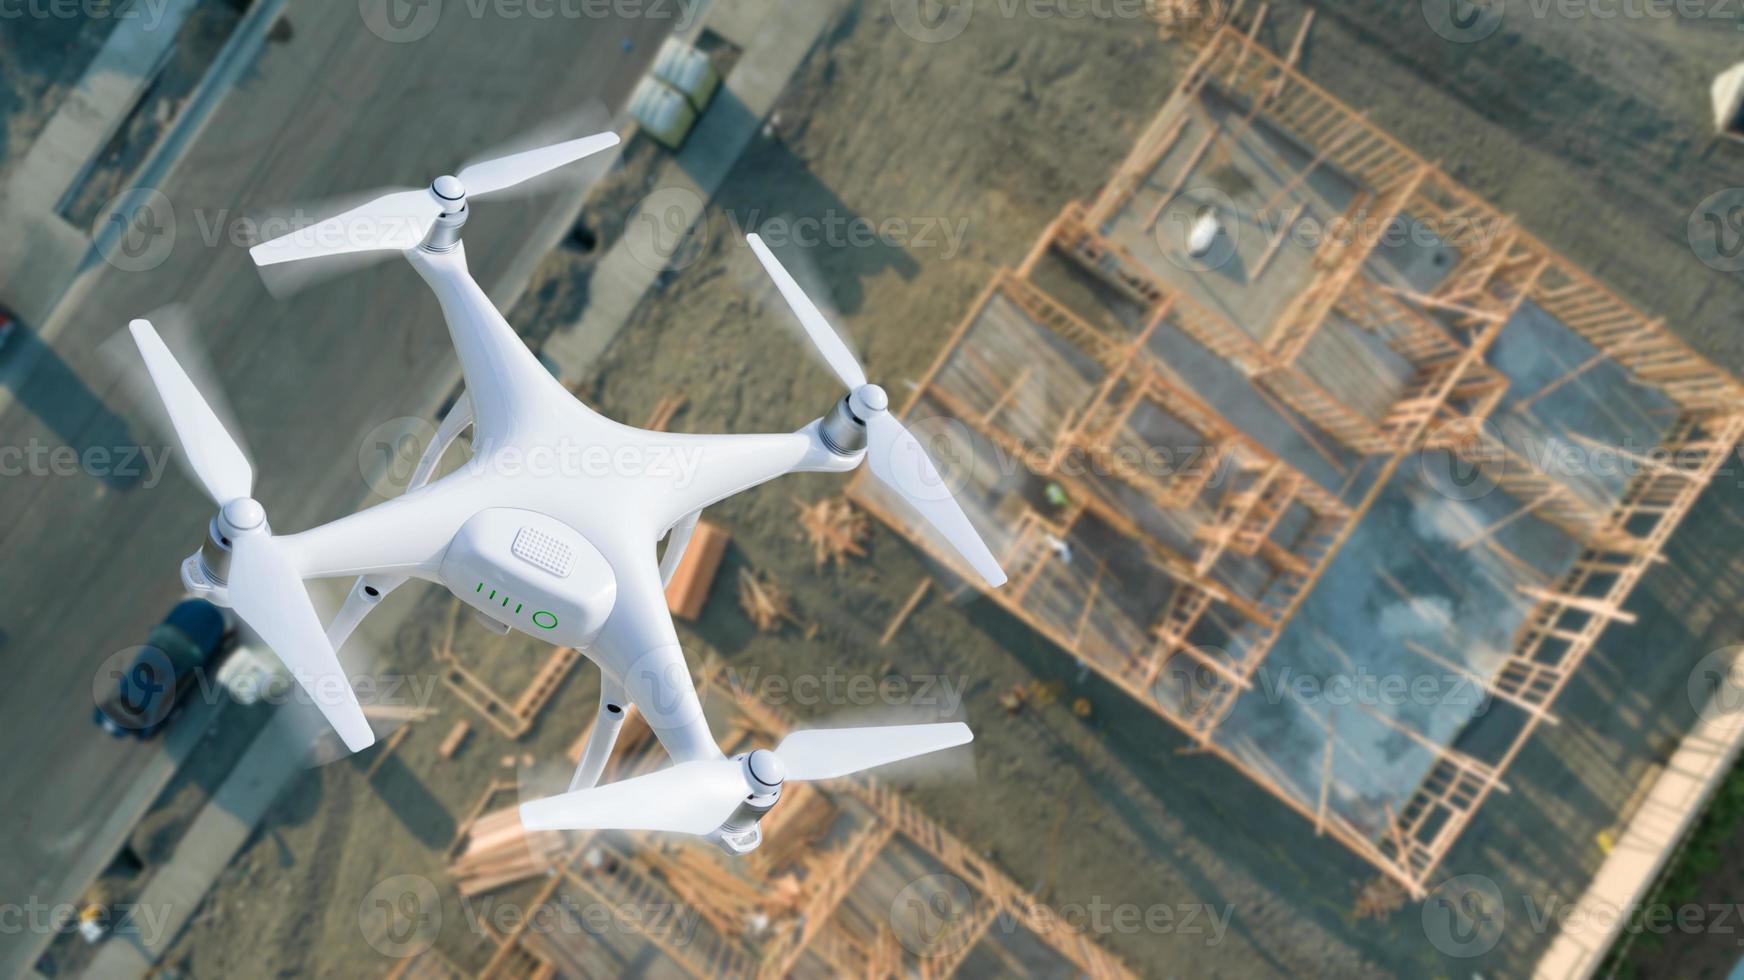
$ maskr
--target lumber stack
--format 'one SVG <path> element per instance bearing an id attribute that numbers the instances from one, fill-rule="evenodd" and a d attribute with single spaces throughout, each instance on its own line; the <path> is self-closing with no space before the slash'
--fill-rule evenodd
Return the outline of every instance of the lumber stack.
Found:
<path id="1" fill-rule="evenodd" d="M 513 806 L 479 815 L 469 827 L 448 869 L 462 896 L 469 897 L 546 873 L 562 855 L 564 839 L 558 831 L 527 831 L 522 825 L 517 808 Z"/>

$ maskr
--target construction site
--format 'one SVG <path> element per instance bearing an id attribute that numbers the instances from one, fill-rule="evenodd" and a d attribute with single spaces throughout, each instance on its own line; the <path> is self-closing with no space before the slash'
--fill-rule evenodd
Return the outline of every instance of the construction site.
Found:
<path id="1" fill-rule="evenodd" d="M 1101 979 L 1134 976 L 1119 960 L 1058 920 L 1055 913 L 903 798 L 869 778 L 799 789 L 765 828 L 772 842 L 745 861 L 652 835 L 525 833 L 513 809 L 519 789 L 512 781 L 488 788 L 450 846 L 450 873 L 463 897 L 536 880 L 528 907 L 555 909 L 556 921 L 489 936 L 495 947 L 479 978 L 624 975 L 713 977 L 1080 976 Z M 724 697 L 722 749 L 733 752 L 778 741 L 790 725 L 777 712 L 719 681 Z M 666 761 L 640 714 L 633 714 L 607 778 L 616 780 L 662 767 Z M 574 917 L 580 909 L 676 909 L 672 918 L 649 919 L 642 928 L 605 928 Z M 402 961 L 390 978 L 466 976 L 436 951 Z"/>
<path id="2" fill-rule="evenodd" d="M 1214 36 L 1098 197 L 1068 206 L 1016 270 L 997 273 L 918 386 L 907 418 L 952 420 L 953 485 L 1013 579 L 987 596 L 1166 719 L 1420 899 L 1450 847 L 1492 793 L 1608 623 L 1635 621 L 1625 602 L 1744 432 L 1744 388 L 1638 310 L 1232 26 Z M 1397 699 L 1280 696 L 1275 678 L 1437 679 Z M 1185 231 L 1205 208 L 1215 209 L 1225 235 L 1204 259 L 1188 254 Z M 857 479 L 853 499 L 928 546 L 873 481 Z"/>
<path id="3" fill-rule="evenodd" d="M 398 702 L 366 705 L 378 744 L 346 760 L 311 707 L 224 704 L 177 735 L 189 755 L 80 902 L 171 907 L 173 928 L 150 941 L 56 935 L 39 975 L 98 974 L 118 959 L 158 976 L 310 975 L 426 980 L 616 977 L 1592 976 L 1607 954 L 1650 976 L 1673 954 L 1592 937 L 1580 970 L 1544 966 L 1559 928 L 1523 928 L 1522 905 L 1578 901 L 1617 854 L 1676 856 L 1677 838 L 1637 845 L 1630 825 L 1699 811 L 1648 802 L 1693 731 L 1692 668 L 1744 634 L 1744 499 L 1735 492 L 1744 395 L 1734 314 L 1744 289 L 1691 258 L 1682 240 L 1691 194 L 1733 171 L 1670 111 L 1736 33 L 1708 34 L 1660 77 L 1657 41 L 1617 23 L 1612 45 L 1515 15 L 1492 44 L 1448 42 L 1415 4 L 1157 0 L 1133 16 L 1046 17 L 979 0 L 956 36 L 883 0 L 712 0 L 685 33 L 721 73 L 720 93 L 683 149 L 617 116 L 623 154 L 569 217 L 540 197 L 496 224 L 481 206 L 475 260 L 511 266 L 485 286 L 505 317 L 576 396 L 612 419 L 662 433 L 792 432 L 842 397 L 743 241 L 754 230 L 776 245 L 929 453 L 1010 580 L 990 590 L 873 478 L 806 473 L 708 507 L 666 594 L 711 733 L 730 756 L 808 728 L 918 721 L 967 721 L 975 738 L 942 761 L 788 787 L 746 856 L 674 834 L 526 831 L 517 804 L 562 792 L 583 758 L 602 687 L 589 653 L 480 625 L 445 591 L 407 587 L 344 652 L 347 666 L 404 683 Z M 340 333 L 297 348 L 333 377 L 296 415 L 225 367 L 245 411 L 339 458 L 301 490 L 312 515 L 348 492 L 391 497 L 371 463 L 384 418 L 423 423 L 460 397 L 436 306 L 404 306 L 426 321 L 357 349 Z M 562 27 L 608 55 L 647 60 L 658 25 L 465 22 L 455 7 L 422 45 L 327 21 L 290 0 L 297 28 L 273 29 L 250 100 L 291 91 L 319 65 L 396 52 L 395 79 L 422 51 L 470 51 L 475 29 L 526 38 Z M 245 120 L 290 110 L 241 100 L 211 133 L 244 132 L 174 198 L 209 212 L 263 195 Z M 1467 880 L 1489 882 L 1514 919 L 1477 953 L 1437 940 L 1429 913 L 1468 905 Z M 670 765 L 642 714 L 631 705 L 602 785 Z M 246 771 L 278 729 L 318 745 L 310 767 Z M 267 300 L 227 246 L 226 288 L 241 309 Z M 375 415 L 335 429 L 323 413 L 379 387 Z M 324 307 L 283 303 L 299 329 L 355 329 Z M 298 293 L 351 302 L 396 268 Z M 807 244 L 793 229 L 812 218 L 875 235 Z M 251 337 L 219 348 L 265 377 L 273 362 Z M 574 68 L 567 44 L 542 39 L 525 57 Z M 408 112 L 368 103 L 383 147 Z M 186 541 L 165 531 L 151 558 L 186 556 Z M 235 169 L 239 198 L 199 196 Z M 400 400 L 378 378 L 404 376 L 424 387 Z M 302 82 L 337 106 L 361 97 Z M 1736 960 L 1724 935 L 1703 963 Z M 466 465 L 465 435 L 440 470 Z M 552 223 L 554 246 L 520 227 Z"/>

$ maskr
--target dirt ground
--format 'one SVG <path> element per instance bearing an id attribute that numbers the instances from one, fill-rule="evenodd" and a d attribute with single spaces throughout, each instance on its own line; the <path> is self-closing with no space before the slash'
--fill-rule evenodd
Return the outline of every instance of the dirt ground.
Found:
<path id="1" fill-rule="evenodd" d="M 1483 960 L 1443 958 L 1427 941 L 1416 904 L 1381 922 L 1356 920 L 1352 903 L 1372 871 L 1219 761 L 1191 754 L 1172 728 L 985 603 L 931 596 L 887 649 L 876 638 L 926 566 L 900 538 L 877 527 L 867 561 L 818 571 L 795 525 L 795 502 L 839 492 L 840 478 L 798 477 L 731 500 L 709 513 L 734 539 L 702 620 L 680 631 L 696 662 L 715 656 L 744 675 L 944 676 L 965 690 L 964 714 L 977 728 L 975 785 L 920 783 L 908 795 L 1047 901 L 1231 909 L 1227 937 L 1113 930 L 1097 938 L 1146 976 L 1520 976 L 1549 936 L 1517 927 Z M 821 412 L 839 392 L 790 330 L 738 236 L 786 215 L 967 228 L 960 251 L 916 241 L 801 249 L 832 296 L 854 345 L 899 400 L 995 269 L 1016 263 L 1059 207 L 1096 189 L 1171 88 L 1191 52 L 1156 40 L 1143 22 L 983 17 L 952 43 L 920 45 L 899 30 L 884 3 L 866 2 L 834 30 L 781 102 L 779 137 L 755 141 L 717 196 L 691 258 L 641 308 L 582 391 L 613 417 L 639 423 L 664 395 L 688 398 L 673 427 L 685 431 L 789 430 Z M 1683 243 L 1685 220 L 1739 150 L 1707 142 L 1703 45 L 1678 43 L 1676 59 L 1658 33 L 1585 36 L 1586 25 L 1527 23 L 1480 44 L 1449 46 L 1424 29 L 1415 5 L 1349 2 L 1321 10 L 1304 62 L 1309 73 L 1460 176 L 1732 368 L 1744 358 L 1732 320 L 1739 284 L 1700 265 Z M 511 745 L 440 688 L 440 718 L 420 725 L 367 783 L 368 756 L 301 775 L 167 958 L 191 975 L 375 975 L 392 966 L 367 944 L 357 920 L 373 885 L 399 873 L 428 876 L 444 899 L 439 949 L 464 966 L 481 966 L 489 948 L 441 875 L 441 854 L 460 819 L 493 779 L 518 780 L 522 752 L 553 766 L 591 716 L 596 674 L 580 666 L 527 737 Z M 1558 705 L 1565 723 L 1540 735 L 1445 865 L 1449 874 L 1485 873 L 1515 894 L 1574 896 L 1602 856 L 1596 843 L 1688 721 L 1682 691 L 1689 663 L 1740 635 L 1739 601 L 1713 584 L 1738 570 L 1711 549 L 1741 536 L 1734 472 L 1691 517 L 1702 541 L 1681 543 L 1635 601 L 1642 624 L 1612 631 Z M 560 249 L 511 319 L 536 338 L 585 303 L 587 271 L 647 184 L 655 151 L 643 142 L 587 213 L 595 247 Z M 757 634 L 733 601 L 732 579 L 746 566 L 768 573 L 792 592 L 797 615 L 820 630 Z M 422 591 L 388 600 L 424 604 L 400 640 L 395 669 L 426 672 L 449 599 Z M 1067 696 L 1048 708 L 1008 715 L 997 697 L 1031 677 L 1062 682 Z M 474 737 L 455 761 L 438 762 L 435 747 L 456 717 L 473 721 Z M 1286 47 L 1300 7 L 1279 3 L 1267 39 Z M 801 719 L 840 712 L 841 705 L 780 704 Z M 1660 59 L 1653 92 L 1624 67 Z M 1081 694 L 1095 707 L 1081 720 L 1066 705 Z M 461 641 L 482 648 L 488 634 L 468 624 Z"/>

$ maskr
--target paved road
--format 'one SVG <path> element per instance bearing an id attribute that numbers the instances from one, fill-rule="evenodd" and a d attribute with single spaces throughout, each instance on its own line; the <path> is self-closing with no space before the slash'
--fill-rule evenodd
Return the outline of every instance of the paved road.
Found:
<path id="1" fill-rule="evenodd" d="M 229 223 L 251 208 L 426 180 L 474 153 L 595 97 L 619 108 L 674 19 L 536 19 L 495 14 L 524 7 L 457 4 L 395 5 L 404 11 L 443 11 L 432 31 L 418 40 L 393 44 L 365 28 L 356 3 L 291 0 L 291 40 L 270 44 L 161 189 L 175 213 L 174 245 L 149 272 L 106 267 L 67 301 L 65 325 L 0 422 L 0 461 L 0 514 L 0 654 L 11 670 L 0 692 L 0 810 L 9 822 L 0 842 L 0 901 L 62 902 L 103 838 L 105 817 L 123 805 L 130 776 L 148 765 L 160 748 L 109 740 L 90 725 L 92 679 L 108 655 L 137 641 L 178 595 L 177 562 L 198 545 L 210 509 L 178 471 L 153 488 L 123 477 L 61 474 L 53 446 L 88 454 L 152 441 L 103 351 L 130 318 L 174 302 L 185 304 L 258 461 L 258 495 L 280 528 L 296 529 L 346 513 L 368 492 L 356 461 L 366 433 L 385 420 L 422 413 L 458 374 L 435 303 L 401 262 L 306 289 L 288 301 L 273 299 L 228 233 Z M 479 205 L 466 233 L 474 272 L 489 290 L 511 264 L 525 233 L 554 205 L 548 197 Z M 0 932 L 0 975 L 13 975 L 41 937 Z"/>

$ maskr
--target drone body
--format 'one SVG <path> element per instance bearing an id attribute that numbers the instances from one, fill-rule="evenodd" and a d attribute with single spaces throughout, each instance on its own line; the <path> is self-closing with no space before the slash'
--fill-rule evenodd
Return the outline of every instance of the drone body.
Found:
<path id="1" fill-rule="evenodd" d="M 131 326 L 196 477 L 219 507 L 205 545 L 182 564 L 188 588 L 236 610 L 273 648 L 354 752 L 374 739 L 335 653 L 364 616 L 394 589 L 413 577 L 443 585 L 495 630 L 515 630 L 581 651 L 602 669 L 600 712 L 568 794 L 524 806 L 527 826 L 669 830 L 707 835 L 734 852 L 757 846 L 757 821 L 776 801 L 785 778 L 826 778 L 967 742 L 971 736 L 961 723 L 797 732 L 778 747 L 727 760 L 709 733 L 663 593 L 702 509 L 726 497 L 795 471 L 847 472 L 865 462 L 927 517 L 996 585 L 1004 577 L 912 436 L 888 412 L 887 400 L 755 235 L 750 244 L 850 392 L 820 418 L 789 434 L 693 435 L 645 431 L 612 421 L 580 402 L 540 364 L 469 274 L 460 233 L 468 214 L 467 196 L 499 190 L 612 145 L 617 138 L 606 134 L 469 167 L 420 191 L 397 192 L 251 251 L 259 265 L 372 249 L 400 251 L 435 293 L 462 369 L 466 391 L 421 459 L 407 494 L 300 534 L 275 535 L 252 494 L 252 468 L 146 321 Z M 594 789 L 630 704 L 639 708 L 676 766 L 653 774 Z M 357 579 L 339 615 L 322 627 L 303 581 L 352 576 Z M 471 425 L 473 458 L 445 477 L 430 479 L 445 450 Z M 366 223 L 377 233 L 362 239 L 352 227 Z"/>

